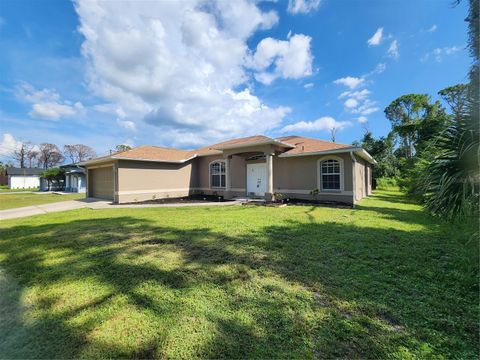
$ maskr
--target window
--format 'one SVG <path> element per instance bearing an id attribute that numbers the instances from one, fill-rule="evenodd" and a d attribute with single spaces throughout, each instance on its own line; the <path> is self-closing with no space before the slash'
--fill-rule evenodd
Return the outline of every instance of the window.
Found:
<path id="1" fill-rule="evenodd" d="M 223 161 L 215 161 L 210 164 L 210 186 L 213 188 L 224 188 L 225 186 L 226 181 L 225 166 L 225 162 Z"/>
<path id="2" fill-rule="evenodd" d="M 321 165 L 321 190 L 341 190 L 341 179 L 340 162 L 337 160 L 330 159 L 322 162 Z"/>

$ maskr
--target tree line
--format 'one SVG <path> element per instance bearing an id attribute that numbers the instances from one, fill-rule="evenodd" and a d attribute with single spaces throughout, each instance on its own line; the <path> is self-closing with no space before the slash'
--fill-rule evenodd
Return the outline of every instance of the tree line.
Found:
<path id="1" fill-rule="evenodd" d="M 11 158 L 20 168 L 31 167 L 36 167 L 46 169 L 57 166 L 63 163 L 66 159 L 72 163 L 76 163 L 88 160 L 97 156 L 95 152 L 90 146 L 82 144 L 74 144 L 64 145 L 62 152 L 57 145 L 49 143 L 43 143 L 36 145 L 30 142 L 22 142 L 12 153 Z"/>
<path id="2" fill-rule="evenodd" d="M 96 153 L 92 147 L 82 144 L 68 144 L 63 146 L 63 152 L 57 145 L 49 143 L 43 143 L 36 145 L 31 142 L 23 142 L 14 150 L 13 150 L 10 157 L 13 162 L 9 165 L 15 165 L 21 168 L 32 167 L 47 169 L 58 166 L 66 161 L 73 164 L 89 160 L 97 156 Z M 131 149 L 130 145 L 120 144 L 115 147 L 115 152 L 125 151 Z"/>
<path id="3" fill-rule="evenodd" d="M 473 217 L 478 221 L 479 209 L 480 177 L 479 156 L 480 152 L 479 85 L 479 43 L 480 39 L 479 24 L 479 1 L 471 0 L 469 14 L 466 20 L 469 24 L 469 50 L 473 60 L 469 75 L 469 83 L 454 85 L 438 91 L 438 95 L 444 100 L 446 108 L 438 101 L 433 102 L 428 94 L 409 94 L 401 96 L 390 103 L 384 110 L 386 118 L 391 122 L 392 130 L 386 137 L 374 138 L 371 132 L 366 131 L 362 139 L 356 144 L 365 148 L 378 162 L 373 171 L 377 184 L 386 184 L 398 185 L 406 191 L 408 195 L 425 204 L 426 208 L 435 215 L 450 219 Z"/>

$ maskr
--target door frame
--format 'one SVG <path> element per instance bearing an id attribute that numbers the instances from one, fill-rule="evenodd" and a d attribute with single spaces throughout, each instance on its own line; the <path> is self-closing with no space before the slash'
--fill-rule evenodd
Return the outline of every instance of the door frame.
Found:
<path id="1" fill-rule="evenodd" d="M 261 196 L 261 197 L 265 196 L 267 184 L 266 185 L 267 179 L 267 164 L 262 162 L 263 163 L 258 163 L 246 164 L 246 185 L 245 183 L 247 197 L 250 193 L 254 193 L 256 197 L 257 196 Z M 249 182 L 249 167 L 254 167 L 263 168 L 264 170 L 264 188 L 264 192 L 260 192 L 250 191 L 248 186 Z"/>

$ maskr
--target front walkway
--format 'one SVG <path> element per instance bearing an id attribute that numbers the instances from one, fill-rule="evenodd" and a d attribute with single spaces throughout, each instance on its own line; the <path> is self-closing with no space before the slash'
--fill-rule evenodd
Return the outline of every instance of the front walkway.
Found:
<path id="1" fill-rule="evenodd" d="M 58 212 L 78 209 L 83 208 L 89 208 L 94 210 L 105 209 L 130 208 L 145 208 L 168 207 L 180 207 L 203 206 L 226 206 L 242 204 L 244 201 L 240 200 L 224 202 L 198 203 L 180 203 L 158 204 L 136 204 L 116 205 L 104 200 L 92 198 L 88 198 L 86 199 L 65 201 L 47 204 L 23 207 L 4 210 L 0 210 L 0 220 L 12 219 L 26 217 L 54 212 Z"/>

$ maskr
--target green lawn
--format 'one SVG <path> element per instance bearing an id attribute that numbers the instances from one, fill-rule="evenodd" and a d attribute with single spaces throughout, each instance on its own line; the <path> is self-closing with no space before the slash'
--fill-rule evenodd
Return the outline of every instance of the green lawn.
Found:
<path id="1" fill-rule="evenodd" d="M 77 199 L 85 198 L 85 194 L 70 194 L 66 195 L 50 194 L 37 194 L 33 193 L 15 194 L 9 194 L 8 193 L 0 195 L 0 210 L 16 208 L 28 206 L 45 204 Z"/>
<path id="2" fill-rule="evenodd" d="M 24 189 L 11 189 L 7 187 L 1 186 L 0 187 L 0 193 L 18 192 L 29 192 L 38 191 L 38 188 Z"/>
<path id="3" fill-rule="evenodd" d="M 478 271 L 478 241 L 469 234 L 474 226 L 446 225 L 427 216 L 419 206 L 408 203 L 399 193 L 382 191 L 354 209 L 298 206 L 279 208 L 252 206 L 91 210 L 84 209 L 0 222 L 0 336 L 0 358 L 367 358 L 478 358 Z"/>

